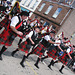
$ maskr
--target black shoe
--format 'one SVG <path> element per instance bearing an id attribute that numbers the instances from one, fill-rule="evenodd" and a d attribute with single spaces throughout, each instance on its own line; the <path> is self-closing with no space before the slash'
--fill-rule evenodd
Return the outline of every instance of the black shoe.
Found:
<path id="1" fill-rule="evenodd" d="M 54 66 L 54 63 L 51 65 Z"/>
<path id="2" fill-rule="evenodd" d="M 43 62 L 43 59 L 41 59 L 41 62 Z"/>
<path id="3" fill-rule="evenodd" d="M 60 69 L 59 72 L 63 74 L 63 73 Z"/>
<path id="4" fill-rule="evenodd" d="M 34 64 L 38 69 L 39 69 L 38 65 Z"/>
<path id="5" fill-rule="evenodd" d="M 52 69 L 48 64 L 49 69 L 51 69 L 52 71 Z"/>
<path id="6" fill-rule="evenodd" d="M 3 56 L 0 56 L 0 60 L 3 60 L 2 57 Z"/>
<path id="7" fill-rule="evenodd" d="M 25 65 L 24 64 L 20 62 L 20 64 L 24 69 Z"/>
<path id="8" fill-rule="evenodd" d="M 11 56 L 14 57 L 14 52 L 13 53 L 12 51 Z"/>

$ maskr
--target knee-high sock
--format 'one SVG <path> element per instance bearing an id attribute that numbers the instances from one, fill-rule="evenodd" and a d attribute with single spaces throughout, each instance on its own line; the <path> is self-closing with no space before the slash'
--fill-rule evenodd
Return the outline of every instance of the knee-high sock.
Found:
<path id="1" fill-rule="evenodd" d="M 38 65 L 38 64 L 40 60 L 39 56 L 35 64 Z"/>
<path id="2" fill-rule="evenodd" d="M 48 66 L 48 67 L 52 67 L 51 66 L 54 62 L 52 59 L 50 63 Z"/>
<path id="3" fill-rule="evenodd" d="M 22 39 L 20 39 L 18 45 L 21 43 Z"/>
<path id="4" fill-rule="evenodd" d="M 47 58 L 49 57 L 47 56 L 43 57 L 42 56 L 41 61 L 42 61 Z"/>
<path id="5" fill-rule="evenodd" d="M 3 46 L 0 52 L 0 57 L 3 53 L 7 48 L 4 46 Z"/>
<path id="6" fill-rule="evenodd" d="M 62 71 L 64 67 L 64 66 L 63 64 L 60 70 L 62 73 Z"/>
<path id="7" fill-rule="evenodd" d="M 10 54 L 13 56 L 14 56 L 14 55 L 18 50 L 19 52 L 18 48 Z"/>

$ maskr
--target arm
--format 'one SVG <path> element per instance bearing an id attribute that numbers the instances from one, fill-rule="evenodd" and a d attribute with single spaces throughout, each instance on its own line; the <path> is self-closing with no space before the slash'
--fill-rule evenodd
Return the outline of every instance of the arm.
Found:
<path id="1" fill-rule="evenodd" d="M 54 44 L 56 43 L 50 40 L 47 41 L 50 43 Z"/>
<path id="2" fill-rule="evenodd" d="M 59 45 L 58 44 L 58 48 L 63 52 L 63 51 Z"/>
<path id="3" fill-rule="evenodd" d="M 16 27 L 11 26 L 10 27 L 12 30 L 13 31 L 19 35 L 22 36 L 24 34 L 16 29 L 14 28 Z"/>
<path id="4" fill-rule="evenodd" d="M 32 44 L 35 44 L 31 38 L 32 34 L 33 36 L 33 31 L 31 31 L 28 35 L 28 37 Z"/>
<path id="5" fill-rule="evenodd" d="M 50 40 L 47 41 L 50 43 L 55 44 L 59 44 L 61 43 L 56 43 Z"/>
<path id="6" fill-rule="evenodd" d="M 21 36 L 23 35 L 23 33 L 19 31 L 15 28 L 16 25 L 19 21 L 17 16 L 16 16 L 12 18 L 11 21 L 10 27 L 12 30 L 14 32 Z"/>
<path id="7" fill-rule="evenodd" d="M 34 44 L 35 44 L 31 38 L 30 36 L 29 39 L 33 45 Z"/>
<path id="8" fill-rule="evenodd" d="M 72 59 L 71 55 L 68 53 L 67 53 L 70 59 Z"/>

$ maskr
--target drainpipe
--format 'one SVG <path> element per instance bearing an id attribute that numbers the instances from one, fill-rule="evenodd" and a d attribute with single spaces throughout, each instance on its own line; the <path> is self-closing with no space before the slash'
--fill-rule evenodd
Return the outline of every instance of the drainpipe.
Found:
<path id="1" fill-rule="evenodd" d="M 70 9 L 63 19 L 60 24 L 61 25 L 68 15 L 70 13 L 71 9 Z"/>

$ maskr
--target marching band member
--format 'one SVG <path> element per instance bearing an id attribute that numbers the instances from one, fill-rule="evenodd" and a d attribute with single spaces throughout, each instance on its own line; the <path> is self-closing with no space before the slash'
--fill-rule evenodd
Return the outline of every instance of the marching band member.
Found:
<path id="1" fill-rule="evenodd" d="M 22 36 L 23 35 L 22 31 L 23 29 L 23 25 L 22 24 L 25 19 L 29 16 L 29 13 L 25 11 L 21 12 L 18 16 L 14 16 L 11 20 L 10 26 L 8 27 L 7 32 L 5 29 L 3 32 L 0 36 L 0 44 L 4 44 L 4 45 L 1 50 L 0 53 L 0 60 L 2 60 L 2 55 L 4 51 L 9 47 L 7 46 L 11 46 L 13 41 L 14 41 L 15 37 L 18 35 Z"/>
<path id="2" fill-rule="evenodd" d="M 51 44 L 55 44 L 55 42 L 51 41 L 50 37 L 51 39 L 51 37 L 54 33 L 55 32 L 51 32 L 47 35 L 46 35 L 36 48 L 33 50 L 33 54 L 35 54 L 39 56 L 35 64 L 34 65 L 38 68 L 39 68 L 38 64 L 41 58 L 44 53 L 46 48 L 48 48 Z M 57 42 L 57 44 L 58 44 L 58 43 Z"/>
<path id="3" fill-rule="evenodd" d="M 26 67 L 24 65 L 24 61 L 27 57 L 28 54 L 31 47 L 35 45 L 35 40 L 37 40 L 38 36 L 38 34 L 40 31 L 39 27 L 35 27 L 33 32 L 32 30 L 27 36 L 28 36 L 28 40 L 27 38 L 26 41 L 22 42 L 18 47 L 20 48 L 18 48 L 14 51 L 12 53 L 13 57 L 15 53 L 20 50 L 25 52 L 25 56 L 24 54 L 22 61 L 20 63 L 21 66 L 24 67 Z"/>

